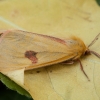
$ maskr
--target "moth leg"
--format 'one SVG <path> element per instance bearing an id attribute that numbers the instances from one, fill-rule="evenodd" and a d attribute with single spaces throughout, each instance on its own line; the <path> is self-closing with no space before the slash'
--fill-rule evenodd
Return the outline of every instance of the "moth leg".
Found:
<path id="1" fill-rule="evenodd" d="M 60 64 L 73 64 L 75 62 L 71 60 L 67 61 L 65 61 Z"/>
<path id="2" fill-rule="evenodd" d="M 81 62 L 79 58 L 78 60 L 80 64 L 80 67 L 85 76 L 87 77 L 88 81 L 90 81 L 89 77 L 87 75 L 84 70 Z"/>

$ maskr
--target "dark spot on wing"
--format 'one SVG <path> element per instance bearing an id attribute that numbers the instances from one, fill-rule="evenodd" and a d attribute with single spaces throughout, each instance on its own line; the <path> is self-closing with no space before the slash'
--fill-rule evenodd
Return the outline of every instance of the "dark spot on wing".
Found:
<path id="1" fill-rule="evenodd" d="M 25 57 L 31 60 L 33 64 L 37 63 L 38 60 L 36 56 L 37 52 L 33 51 L 29 50 L 31 51 L 26 51 L 25 53 Z"/>

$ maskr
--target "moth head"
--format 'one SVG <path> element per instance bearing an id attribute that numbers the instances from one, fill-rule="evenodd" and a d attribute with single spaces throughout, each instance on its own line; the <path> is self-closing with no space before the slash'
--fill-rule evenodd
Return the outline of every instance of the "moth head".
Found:
<path id="1" fill-rule="evenodd" d="M 96 52 L 89 49 L 89 47 L 93 45 L 96 41 L 96 39 L 97 41 L 100 35 L 100 32 L 94 39 L 88 46 L 86 52 L 85 50 L 85 55 L 93 54 L 99 58 L 100 58 L 100 54 L 96 53 Z"/>

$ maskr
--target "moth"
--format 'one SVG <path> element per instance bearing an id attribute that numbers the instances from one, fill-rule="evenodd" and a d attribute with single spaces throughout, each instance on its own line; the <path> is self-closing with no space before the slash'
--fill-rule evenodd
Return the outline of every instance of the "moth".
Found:
<path id="1" fill-rule="evenodd" d="M 80 67 L 85 76 L 89 79 L 83 68 L 80 58 L 85 55 L 92 54 L 96 55 L 99 59 L 100 57 L 100 55 L 94 51 L 90 50 L 89 48 L 98 38 L 100 34 L 100 33 L 96 36 L 94 40 L 91 42 L 89 46 L 86 46 L 83 41 L 79 38 L 74 36 L 70 37 L 65 40 L 58 38 L 50 36 L 38 34 L 36 33 L 28 32 L 20 30 L 8 30 L 6 31 L 2 31 L 0 34 L 0 72 L 15 70 L 25 68 L 25 70 L 28 70 L 43 67 L 45 66 L 59 63 L 72 64 L 77 61 L 80 63 Z"/>

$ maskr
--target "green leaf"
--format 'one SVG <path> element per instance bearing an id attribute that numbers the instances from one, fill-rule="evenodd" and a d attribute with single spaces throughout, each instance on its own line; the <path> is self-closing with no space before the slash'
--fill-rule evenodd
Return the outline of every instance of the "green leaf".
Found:
<path id="1" fill-rule="evenodd" d="M 3 92 L 0 92 L 0 100 L 34 100 L 31 98 L 29 98 L 23 95 L 18 94 L 16 91 L 11 90 L 7 88 L 5 87 L 7 86 L 3 86 L 2 90 L 0 87 L 0 90 Z"/>
<path id="2" fill-rule="evenodd" d="M 100 0 L 96 0 L 96 1 L 100 7 Z"/>
<path id="3" fill-rule="evenodd" d="M 14 90 L 21 94 L 22 95 L 24 95 L 30 98 L 31 98 L 30 94 L 24 89 L 13 81 L 9 78 L 1 73 L 0 74 L 0 79 L 2 83 L 6 85 L 9 89 Z M 12 94 L 12 96 L 13 96 L 13 95 Z"/>

